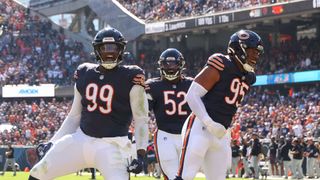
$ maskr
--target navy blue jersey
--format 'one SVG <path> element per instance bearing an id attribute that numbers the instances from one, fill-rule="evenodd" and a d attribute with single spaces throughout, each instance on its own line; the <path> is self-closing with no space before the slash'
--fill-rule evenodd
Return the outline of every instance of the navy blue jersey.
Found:
<path id="1" fill-rule="evenodd" d="M 75 73 L 76 85 L 77 90 L 79 91 L 82 97 L 81 104 L 82 102 L 82 110 L 81 114 L 80 127 L 85 134 L 94 137 L 106 137 L 127 136 L 128 132 L 128 129 L 132 119 L 132 114 L 129 94 L 133 85 L 138 84 L 144 85 L 144 71 L 137 66 L 118 66 L 110 70 L 106 70 L 103 72 L 99 71 L 99 64 L 84 63 L 78 67 Z"/>
<path id="2" fill-rule="evenodd" d="M 157 78 L 151 79 L 146 82 L 146 92 L 148 96 L 149 102 L 149 109 L 154 111 L 158 128 L 163 131 L 174 134 L 180 134 L 185 120 L 191 112 L 189 107 L 185 98 L 187 92 L 193 80 L 190 78 L 183 77 L 179 82 L 175 83 L 170 82 L 166 80 L 162 80 L 161 78 Z"/>
<path id="3" fill-rule="evenodd" d="M 255 80 L 255 76 L 253 73 L 249 73 L 243 72 L 237 67 L 236 63 L 227 56 L 220 54 L 214 54 L 210 56 L 207 62 L 207 66 L 209 66 L 218 70 L 220 74 L 220 80 L 215 84 L 213 88 L 209 90 L 205 96 L 202 99 L 205 105 L 207 111 L 209 115 L 215 122 L 219 122 L 227 128 L 230 126 L 233 117 L 236 112 L 238 107 L 243 99 L 245 94 L 249 91 L 249 88 L 252 83 L 253 79 Z"/>

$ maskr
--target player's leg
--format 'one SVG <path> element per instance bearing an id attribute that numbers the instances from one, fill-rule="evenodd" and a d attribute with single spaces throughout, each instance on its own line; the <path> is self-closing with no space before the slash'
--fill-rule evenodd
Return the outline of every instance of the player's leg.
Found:
<path id="1" fill-rule="evenodd" d="M 14 173 L 13 174 L 15 177 L 16 175 L 16 162 L 14 157 L 12 160 L 12 162 L 11 166 Z"/>
<path id="2" fill-rule="evenodd" d="M 189 116 L 191 117 L 184 123 L 186 123 L 182 132 L 183 138 L 183 142 L 181 154 L 179 167 L 176 180 L 177 179 L 189 180 L 193 180 L 199 170 L 201 165 L 202 165 L 204 158 L 205 155 L 209 146 L 210 142 L 207 136 L 207 132 L 204 127 L 204 126 L 201 121 L 193 116 Z"/>
<path id="3" fill-rule="evenodd" d="M 127 166 L 129 165 L 128 158 L 131 149 L 130 144 L 131 144 L 127 137 L 124 137 L 124 138 L 118 141 L 112 141 L 107 138 L 98 139 L 93 145 L 92 143 L 92 147 L 95 151 L 96 156 L 95 157 L 94 162 L 95 160 L 95 166 L 100 172 L 104 178 L 106 180 L 128 180 L 129 178 L 129 174 L 127 171 Z M 125 144 L 128 143 L 127 145 Z"/>
<path id="4" fill-rule="evenodd" d="M 230 138 L 229 134 L 225 134 L 227 135 L 221 139 L 217 139 L 217 138 L 210 134 L 212 139 L 211 140 L 211 145 L 206 154 L 204 160 L 205 158 L 204 164 L 203 162 L 204 171 L 207 180 L 223 180 L 225 179 L 228 168 L 230 168 L 232 159 L 231 155 Z"/>
<path id="5" fill-rule="evenodd" d="M 8 166 L 10 159 L 6 159 L 5 164 L 3 168 L 3 173 L 2 171 L 1 175 L 4 175 L 8 167 Z"/>
<path id="6" fill-rule="evenodd" d="M 84 168 L 87 166 L 86 162 L 84 158 L 83 148 L 86 143 L 88 143 L 88 139 L 85 138 L 89 136 L 84 135 L 80 129 L 76 133 L 62 137 L 47 153 L 42 160 L 37 163 L 30 171 L 30 179 L 34 179 L 34 178 L 43 180 L 50 179 L 72 173 Z"/>
<path id="7" fill-rule="evenodd" d="M 154 142 L 156 154 L 157 159 L 160 165 L 160 167 L 164 176 L 164 179 L 173 179 L 176 175 L 179 165 L 179 155 L 175 147 L 175 139 L 173 134 L 170 134 L 160 130 L 157 130 L 154 135 Z"/>

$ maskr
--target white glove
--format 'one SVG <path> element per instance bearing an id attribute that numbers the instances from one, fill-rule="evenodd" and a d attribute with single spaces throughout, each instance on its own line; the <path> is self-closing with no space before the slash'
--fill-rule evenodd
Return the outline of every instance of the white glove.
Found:
<path id="1" fill-rule="evenodd" d="M 221 139 L 225 135 L 227 131 L 225 127 L 222 124 L 215 122 L 211 119 L 207 119 L 207 120 L 202 121 L 205 125 L 207 129 L 211 134 L 215 136 L 219 139 Z"/>

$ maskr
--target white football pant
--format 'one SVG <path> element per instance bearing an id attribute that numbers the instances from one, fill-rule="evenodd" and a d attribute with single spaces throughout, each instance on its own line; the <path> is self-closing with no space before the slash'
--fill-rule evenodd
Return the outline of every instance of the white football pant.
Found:
<path id="1" fill-rule="evenodd" d="M 130 153 L 131 143 L 126 136 L 122 137 L 102 138 L 96 138 L 85 135 L 80 128 L 73 134 L 67 135 L 61 138 L 47 153 L 42 160 L 37 163 L 31 170 L 30 174 L 34 177 L 43 180 L 49 180 L 72 173 L 74 173 L 82 169 L 90 167 L 98 169 L 106 180 L 129 180 L 129 174 L 127 171 L 128 161 L 128 157 Z"/>
<path id="2" fill-rule="evenodd" d="M 179 134 L 172 134 L 161 130 L 157 130 L 154 135 L 154 142 L 156 153 L 157 159 L 160 165 L 165 180 L 172 179 L 174 179 L 178 170 L 179 166 L 179 158 L 181 151 L 182 144 L 181 139 L 181 135 Z"/>
<path id="3" fill-rule="evenodd" d="M 227 169 L 231 167 L 231 157 L 232 157 L 230 144 L 231 138 L 229 129 L 227 132 L 221 139 L 219 139 L 207 131 L 204 124 L 196 117 L 191 114 L 185 123 L 182 131 L 183 145 L 181 154 L 180 161 L 179 169 L 177 175 L 181 177 L 184 180 L 193 180 L 200 168 L 202 167 L 207 180 L 225 180 Z"/>

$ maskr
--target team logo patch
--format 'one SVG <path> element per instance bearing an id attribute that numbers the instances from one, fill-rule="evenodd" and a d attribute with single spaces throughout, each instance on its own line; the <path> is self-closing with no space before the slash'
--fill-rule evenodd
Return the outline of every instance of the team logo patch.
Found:
<path id="1" fill-rule="evenodd" d="M 239 39 L 244 40 L 248 39 L 250 36 L 247 32 L 243 31 L 239 31 L 239 33 L 237 34 L 239 38 Z"/>

